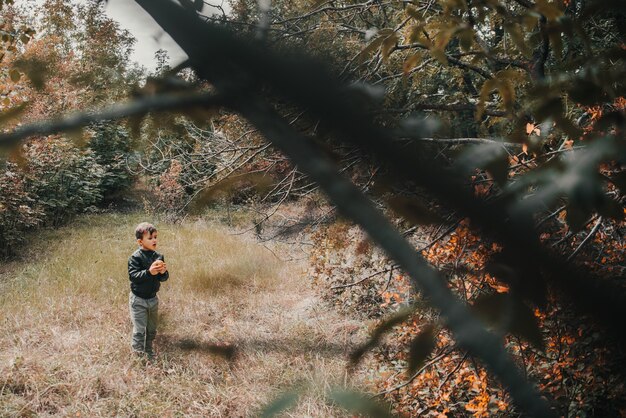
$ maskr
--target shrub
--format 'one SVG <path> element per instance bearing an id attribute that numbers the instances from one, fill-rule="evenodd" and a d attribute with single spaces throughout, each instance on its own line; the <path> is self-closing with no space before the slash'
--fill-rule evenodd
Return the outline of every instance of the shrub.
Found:
<path id="1" fill-rule="evenodd" d="M 24 240 L 24 232 L 35 226 L 41 221 L 42 213 L 33 207 L 34 200 L 25 189 L 23 177 L 15 163 L 7 162 L 4 170 L 0 174 L 0 253 L 3 257 L 9 255 L 14 248 Z"/>
<path id="2" fill-rule="evenodd" d="M 89 148 L 93 153 L 93 157 L 100 166 L 104 169 L 102 175 L 100 186 L 100 190 L 104 201 L 108 201 L 112 200 L 121 192 L 127 189 L 131 186 L 133 179 L 132 174 L 127 164 L 127 157 L 131 151 L 131 141 L 127 131 L 120 124 L 104 123 L 100 123 L 92 126 L 91 128 L 94 134 L 90 140 L 89 144 Z"/>
<path id="3" fill-rule="evenodd" d="M 91 150 L 79 150 L 64 138 L 50 137 L 44 140 L 31 141 L 26 148 L 26 155 L 27 163 L 24 169 L 26 189 L 36 200 L 33 208 L 44 213 L 43 223 L 57 226 L 65 222 L 74 215 L 98 203 L 102 197 L 100 186 L 105 170 L 96 160 Z"/>

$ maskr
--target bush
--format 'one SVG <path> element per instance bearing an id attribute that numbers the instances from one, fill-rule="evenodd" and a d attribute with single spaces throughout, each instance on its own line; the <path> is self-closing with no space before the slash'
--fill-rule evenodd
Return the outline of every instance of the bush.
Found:
<path id="1" fill-rule="evenodd" d="M 43 220 L 45 224 L 57 226 L 65 222 L 74 215 L 100 202 L 102 195 L 100 187 L 105 171 L 103 167 L 97 162 L 91 150 L 82 150 L 78 149 L 65 139 L 51 137 L 44 140 L 32 141 L 26 148 L 25 184 L 27 192 L 36 200 L 33 208 L 44 213 Z"/>
<path id="2" fill-rule="evenodd" d="M 24 237 L 24 232 L 38 224 L 41 220 L 43 214 L 38 210 L 33 208 L 34 200 L 25 189 L 24 180 L 16 164 L 7 162 L 4 171 L 0 173 L 0 255 L 5 256 L 9 255 L 11 250 L 23 241 Z"/>
<path id="3" fill-rule="evenodd" d="M 89 149 L 93 152 L 93 156 L 99 165 L 104 169 L 101 180 L 100 187 L 101 193 L 104 201 L 108 201 L 112 200 L 121 192 L 127 189 L 131 186 L 133 179 L 132 175 L 127 164 L 127 157 L 131 151 L 131 141 L 127 131 L 121 126 L 117 124 L 107 123 L 100 123 L 92 126 L 91 128 L 94 134 L 89 143 Z"/>

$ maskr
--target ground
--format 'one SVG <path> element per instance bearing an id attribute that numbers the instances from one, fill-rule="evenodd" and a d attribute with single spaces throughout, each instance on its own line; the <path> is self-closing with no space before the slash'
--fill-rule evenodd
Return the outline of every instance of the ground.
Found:
<path id="1" fill-rule="evenodd" d="M 0 266 L 0 416 L 199 416 L 230 417 L 257 416 L 262 407 L 284 392 L 299 386 L 305 388 L 296 405 L 281 416 L 319 417 L 349 416 L 324 400 L 324 394 L 333 386 L 364 388 L 368 381 L 361 370 L 349 375 L 346 370 L 346 353 L 367 336 L 367 324 L 341 315 L 321 301 L 306 276 L 303 257 L 293 257 L 293 248 L 276 244 L 260 245 L 251 234 L 239 234 L 213 220 L 200 219 L 176 224 L 159 223 L 159 251 L 165 254 L 171 277 L 160 293 L 160 325 L 156 344 L 158 355 L 156 362 L 147 364 L 131 355 L 126 260 L 134 249 L 133 227 L 146 218 L 139 214 L 100 214 L 81 217 L 70 226 L 35 233 L 18 259 Z"/>

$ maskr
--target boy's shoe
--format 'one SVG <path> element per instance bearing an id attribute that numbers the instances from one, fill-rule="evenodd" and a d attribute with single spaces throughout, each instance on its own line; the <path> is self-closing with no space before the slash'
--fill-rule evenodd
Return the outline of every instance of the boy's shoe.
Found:
<path id="1" fill-rule="evenodd" d="M 152 362 L 156 361 L 157 357 L 155 352 L 151 351 L 147 351 L 143 354 L 145 354 L 147 361 Z"/>

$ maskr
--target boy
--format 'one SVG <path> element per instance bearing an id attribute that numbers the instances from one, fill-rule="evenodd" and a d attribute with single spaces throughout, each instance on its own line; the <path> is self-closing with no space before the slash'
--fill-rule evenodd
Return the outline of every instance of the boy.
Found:
<path id="1" fill-rule="evenodd" d="M 135 230 L 135 236 L 140 247 L 130 257 L 128 261 L 128 268 L 131 290 L 129 297 L 130 316 L 133 324 L 132 345 L 133 351 L 138 354 L 146 354 L 151 360 L 154 356 L 153 342 L 156 335 L 158 315 L 158 302 L 157 293 L 160 287 L 160 283 L 169 279 L 169 274 L 163 256 L 156 252 L 157 240 L 157 229 L 151 224 L 144 222 L 138 225 Z"/>

